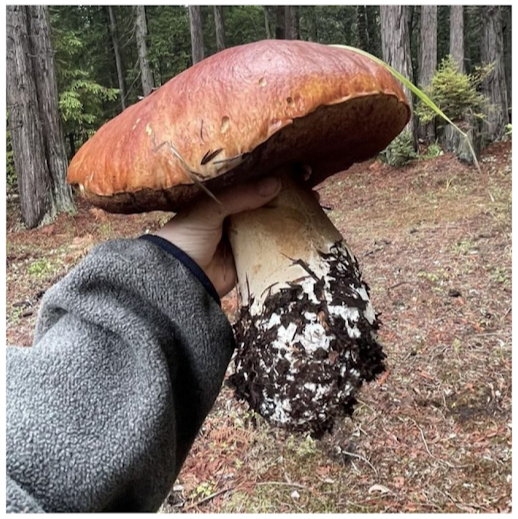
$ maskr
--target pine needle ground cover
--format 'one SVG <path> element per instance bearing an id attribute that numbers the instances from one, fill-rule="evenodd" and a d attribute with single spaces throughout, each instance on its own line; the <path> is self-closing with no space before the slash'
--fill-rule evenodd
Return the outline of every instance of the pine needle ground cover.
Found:
<path id="1" fill-rule="evenodd" d="M 208 418 L 162 511 L 172 512 L 511 512 L 511 143 L 499 143 L 483 151 L 480 171 L 461 164 L 448 154 L 396 169 L 377 161 L 355 167 L 326 181 L 320 190 L 322 205 L 329 208 L 329 216 L 355 251 L 371 288 L 372 301 L 381 315 L 380 335 L 386 352 L 388 371 L 376 382 L 364 387 L 359 395 L 360 403 L 353 417 L 338 424 L 332 433 L 318 440 L 272 428 L 234 399 L 226 386 Z M 164 213 L 128 216 L 110 215 L 79 203 L 77 216 L 62 215 L 54 224 L 31 231 L 21 230 L 14 198 L 9 197 L 7 222 L 7 342 L 30 345 L 41 294 L 82 258 L 93 244 L 114 237 L 137 236 L 147 229 L 152 231 L 169 219 Z M 236 315 L 235 298 L 231 295 L 222 302 L 231 320 Z"/>

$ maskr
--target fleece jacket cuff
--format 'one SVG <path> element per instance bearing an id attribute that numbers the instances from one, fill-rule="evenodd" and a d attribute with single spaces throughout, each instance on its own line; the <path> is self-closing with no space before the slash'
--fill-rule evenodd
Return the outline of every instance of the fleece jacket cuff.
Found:
<path id="1" fill-rule="evenodd" d="M 183 264 L 201 283 L 207 291 L 220 306 L 221 303 L 220 298 L 214 286 L 208 277 L 198 264 L 187 254 L 169 241 L 156 235 L 148 234 L 142 236 L 139 238 L 155 244 L 170 254 Z"/>

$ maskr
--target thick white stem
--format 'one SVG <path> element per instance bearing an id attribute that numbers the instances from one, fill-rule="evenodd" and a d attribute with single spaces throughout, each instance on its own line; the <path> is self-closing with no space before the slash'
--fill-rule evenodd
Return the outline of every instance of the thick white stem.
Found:
<path id="1" fill-rule="evenodd" d="M 301 265 L 306 265 L 320 277 L 325 274 L 319 252 L 328 253 L 331 246 L 342 240 L 342 236 L 325 214 L 315 196 L 296 174 L 284 172 L 281 176 L 283 186 L 279 195 L 274 201 L 260 209 L 232 216 L 229 235 L 236 264 L 239 283 L 238 288 L 243 305 L 248 305 L 251 297 L 253 298 L 252 313 L 259 311 L 266 297 L 291 283 L 309 277 L 308 271 Z"/>

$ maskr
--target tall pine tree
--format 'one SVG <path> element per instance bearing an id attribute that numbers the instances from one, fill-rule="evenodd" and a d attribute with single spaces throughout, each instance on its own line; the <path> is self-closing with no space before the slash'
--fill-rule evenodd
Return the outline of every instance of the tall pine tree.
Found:
<path id="1" fill-rule="evenodd" d="M 433 76 L 437 67 L 437 6 L 429 5 L 422 5 L 420 15 L 420 32 L 418 62 L 418 83 L 420 88 L 425 88 L 429 87 Z M 421 124 L 419 128 L 419 136 L 429 143 L 435 139 L 435 127 L 434 122 L 426 124 Z"/>
<path id="2" fill-rule="evenodd" d="M 189 12 L 191 33 L 192 55 L 192 62 L 195 64 L 204 59 L 205 50 L 204 52 L 203 29 L 201 15 L 201 10 L 200 6 L 193 6 L 189 5 Z"/>
<path id="3" fill-rule="evenodd" d="M 135 28 L 140 66 L 141 80 L 144 97 L 145 96 L 149 95 L 152 91 L 154 87 L 154 81 L 148 57 L 147 36 L 147 28 L 146 11 L 144 6 L 135 6 L 136 17 Z"/>
<path id="4" fill-rule="evenodd" d="M 413 76 L 411 60 L 410 47 L 409 16 L 408 6 L 403 6 L 381 6 L 381 30 L 383 59 L 407 78 L 412 81 Z M 407 126 L 407 129 L 412 135 L 416 146 L 416 140 L 415 129 L 413 119 L 411 119 Z M 412 92 L 406 87 L 403 88 L 410 104 L 412 107 Z"/>
<path id="5" fill-rule="evenodd" d="M 15 168 L 17 173 L 20 198 L 22 219 L 28 228 L 51 221 L 60 211 L 75 209 L 70 187 L 66 183 L 67 162 L 58 107 L 58 95 L 54 64 L 54 55 L 50 40 L 49 16 L 47 6 L 7 6 L 7 106 L 9 113 L 9 128 L 12 141 Z"/>
<path id="6" fill-rule="evenodd" d="M 502 8 L 498 6 L 480 6 L 483 26 L 483 35 L 481 47 L 481 59 L 483 64 L 492 65 L 492 70 L 482 83 L 482 88 L 489 102 L 487 108 L 484 136 L 486 140 L 491 141 L 498 139 L 504 134 L 508 120 L 508 110 L 507 91 L 504 62 L 504 51 L 502 17 Z"/>

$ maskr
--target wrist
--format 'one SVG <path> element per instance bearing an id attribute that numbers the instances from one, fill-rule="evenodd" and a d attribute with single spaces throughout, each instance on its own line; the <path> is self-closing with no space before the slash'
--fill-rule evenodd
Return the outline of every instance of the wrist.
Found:
<path id="1" fill-rule="evenodd" d="M 166 238 L 157 233 L 158 234 L 148 234 L 142 235 L 139 239 L 150 242 L 172 256 L 188 269 L 200 282 L 217 303 L 220 304 L 220 298 L 212 282 L 202 268 L 185 252 Z"/>

